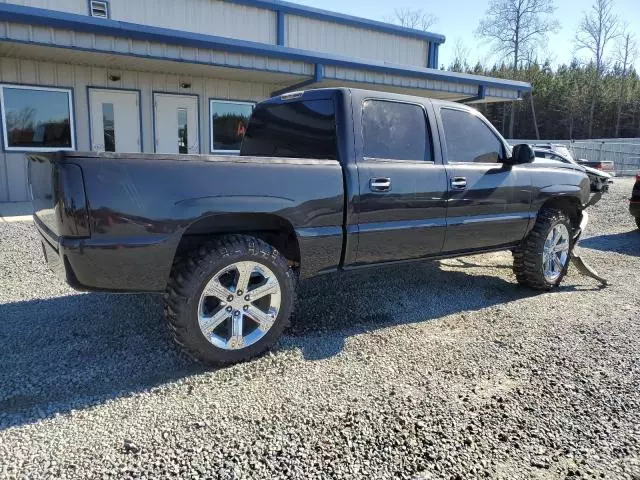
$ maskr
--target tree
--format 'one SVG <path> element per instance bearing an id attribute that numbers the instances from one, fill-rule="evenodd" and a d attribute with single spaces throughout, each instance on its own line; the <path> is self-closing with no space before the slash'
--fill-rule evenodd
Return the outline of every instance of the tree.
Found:
<path id="1" fill-rule="evenodd" d="M 628 78 L 630 67 L 634 64 L 638 54 L 638 50 L 637 43 L 633 34 L 629 32 L 625 29 L 618 44 L 617 58 L 618 68 L 621 77 L 620 88 L 616 117 L 615 133 L 615 137 L 620 137 L 620 128 L 623 104 L 626 103 L 628 87 Z"/>
<path id="2" fill-rule="evenodd" d="M 476 35 L 491 42 L 494 53 L 502 55 L 511 61 L 514 73 L 520 69 L 523 53 L 531 58 L 538 47 L 546 42 L 549 33 L 557 31 L 559 27 L 559 22 L 550 17 L 556 9 L 553 0 L 490 0 L 489 7 L 477 30 Z M 515 113 L 515 103 L 511 109 L 507 136 L 513 139 Z"/>
<path id="3" fill-rule="evenodd" d="M 386 18 L 387 21 L 398 24 L 403 27 L 415 29 L 424 31 L 428 31 L 432 26 L 438 22 L 438 18 L 434 15 L 426 12 L 420 9 L 400 8 L 396 8 L 393 15 Z"/>
<path id="4" fill-rule="evenodd" d="M 450 68 L 451 71 L 460 72 L 465 72 L 469 70 L 469 65 L 468 60 L 470 53 L 470 49 L 466 45 L 462 39 L 463 38 L 458 37 L 455 42 L 454 47 L 454 59 Z"/>
<path id="5" fill-rule="evenodd" d="M 589 113 L 588 136 L 592 137 L 593 132 L 595 109 L 599 94 L 601 80 L 606 67 L 606 49 L 610 42 L 618 36 L 619 24 L 617 17 L 613 12 L 613 0 L 596 0 L 589 12 L 585 12 L 576 32 L 575 41 L 577 51 L 585 49 L 591 53 L 594 66 L 594 72 L 592 81 L 591 104 Z"/>

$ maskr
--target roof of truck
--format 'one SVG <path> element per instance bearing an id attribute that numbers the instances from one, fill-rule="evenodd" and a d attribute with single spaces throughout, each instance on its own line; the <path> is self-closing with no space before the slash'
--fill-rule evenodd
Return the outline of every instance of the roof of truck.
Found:
<path id="1" fill-rule="evenodd" d="M 275 96 L 260 103 L 279 103 L 283 101 L 287 101 L 303 99 L 316 99 L 327 98 L 337 92 L 343 94 L 356 94 L 361 97 L 370 97 L 378 99 L 399 100 L 410 101 L 416 103 L 423 103 L 427 101 L 441 105 L 448 105 L 471 110 L 473 109 L 469 106 L 461 103 L 427 97 L 409 95 L 383 91 L 362 89 L 347 87 L 327 87 L 294 91 Z"/>

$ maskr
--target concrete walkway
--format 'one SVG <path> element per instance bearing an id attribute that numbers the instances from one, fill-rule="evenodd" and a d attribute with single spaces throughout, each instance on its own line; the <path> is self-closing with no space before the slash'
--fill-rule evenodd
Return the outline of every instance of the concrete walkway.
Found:
<path id="1" fill-rule="evenodd" d="M 33 210 L 30 202 L 12 202 L 10 203 L 0 203 L 0 223 L 21 222 L 27 222 L 32 221 L 32 214 Z"/>

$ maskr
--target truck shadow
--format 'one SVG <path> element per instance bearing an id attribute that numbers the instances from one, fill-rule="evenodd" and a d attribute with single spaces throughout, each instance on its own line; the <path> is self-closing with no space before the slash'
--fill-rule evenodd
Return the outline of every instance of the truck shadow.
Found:
<path id="1" fill-rule="evenodd" d="M 498 276 L 490 276 L 480 273 L 488 267 L 460 260 L 447 260 L 445 264 L 430 262 L 381 268 L 338 275 L 329 275 L 308 280 L 301 285 L 291 327 L 283 343 L 286 348 L 299 348 L 306 360 L 317 360 L 339 354 L 342 350 L 346 339 L 350 336 L 399 324 L 408 324 L 430 321 L 452 314 L 477 310 L 535 295 L 531 290 L 522 288 Z M 496 266 L 490 268 L 505 268 L 501 265 Z M 477 267 L 477 272 L 469 271 Z M 569 286 L 563 289 L 573 289 Z"/>
<path id="2" fill-rule="evenodd" d="M 636 229 L 631 231 L 627 232 L 589 237 L 580 241 L 579 246 L 601 251 L 608 251 L 631 256 L 640 256 L 640 231 Z"/>
<path id="3" fill-rule="evenodd" d="M 0 304 L 0 429 L 32 422 L 107 402 L 206 371 L 178 353 L 162 324 L 161 297 L 153 295 L 76 294 L 57 298 Z M 348 336 L 393 325 L 428 321 L 454 313 L 479 309 L 516 300 L 533 294 L 502 278 L 484 275 L 465 265 L 425 263 L 320 277 L 302 283 L 292 325 L 280 344 L 280 349 L 299 349 L 307 360 L 327 358 L 340 353 Z"/>

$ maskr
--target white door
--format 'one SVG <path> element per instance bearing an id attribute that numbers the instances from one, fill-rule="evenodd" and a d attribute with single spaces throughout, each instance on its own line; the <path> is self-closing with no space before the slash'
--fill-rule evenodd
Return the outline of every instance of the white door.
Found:
<path id="1" fill-rule="evenodd" d="M 91 132 L 91 147 L 93 151 L 101 151 L 135 153 L 141 152 L 140 124 L 139 93 L 134 91 L 108 90 L 90 88 L 89 92 Z"/>
<path id="2" fill-rule="evenodd" d="M 185 154 L 194 154 L 200 152 L 200 145 L 198 127 L 198 97 L 187 95 L 181 95 L 157 93 L 154 96 L 155 118 L 155 149 L 156 153 L 174 154 L 178 153 Z"/>

